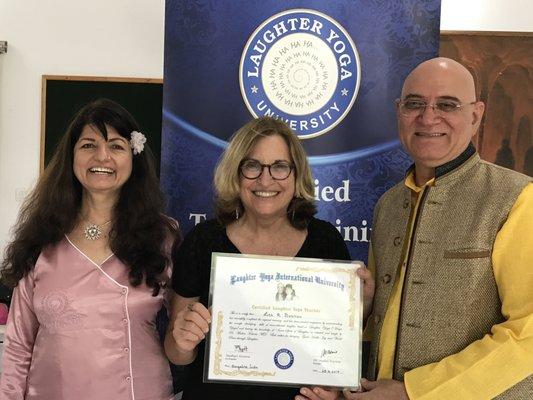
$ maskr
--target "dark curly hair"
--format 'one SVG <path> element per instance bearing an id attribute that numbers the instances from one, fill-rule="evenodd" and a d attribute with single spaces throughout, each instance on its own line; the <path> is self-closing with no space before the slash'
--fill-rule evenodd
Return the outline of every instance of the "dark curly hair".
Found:
<path id="1" fill-rule="evenodd" d="M 106 125 L 114 128 L 118 133 L 129 141 L 132 131 L 140 131 L 139 125 L 127 110 L 115 102 L 107 99 L 99 99 L 86 105 L 74 116 L 56 149 L 50 162 L 41 176 L 32 192 L 24 202 L 14 232 L 14 239 L 6 248 L 4 259 L 1 266 L 3 283 L 11 287 L 16 286 L 19 280 L 32 270 L 42 249 L 58 242 L 75 227 L 79 217 L 83 188 L 73 173 L 74 147 L 84 127 L 90 125 L 99 131 L 107 141 Z M 159 280 L 168 260 L 163 244 L 169 236 L 177 239 L 179 235 L 177 223 L 163 214 L 164 200 L 155 171 L 153 154 L 145 143 L 144 151 L 133 156 L 131 176 L 121 188 L 119 198 L 113 210 L 113 226 L 109 234 L 109 245 L 114 254 L 129 267 L 129 280 L 134 287 L 144 282 L 153 289 L 153 294 L 157 295 L 161 284 Z"/>

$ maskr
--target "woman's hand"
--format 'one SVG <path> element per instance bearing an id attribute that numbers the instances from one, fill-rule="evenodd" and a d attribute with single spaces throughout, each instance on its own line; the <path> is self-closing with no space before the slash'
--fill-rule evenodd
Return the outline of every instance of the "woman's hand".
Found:
<path id="1" fill-rule="evenodd" d="M 177 348 L 179 352 L 190 352 L 194 350 L 198 344 L 202 341 L 209 330 L 209 325 L 211 321 L 211 315 L 209 311 L 204 305 L 199 302 L 191 302 L 186 304 L 184 308 L 177 313 L 172 330 L 172 335 L 176 344 Z"/>
<path id="2" fill-rule="evenodd" d="M 358 275 L 363 282 L 363 308 L 364 306 L 363 317 L 364 321 L 366 321 L 372 310 L 373 304 L 373 300 L 375 289 L 375 282 L 373 278 L 372 273 L 367 268 L 363 266 L 356 271 Z"/>
<path id="3" fill-rule="evenodd" d="M 331 390 L 318 387 L 308 388 L 304 387 L 299 390 L 301 394 L 296 396 L 294 400 L 335 400 L 340 398 L 340 392 L 336 390 Z"/>
<path id="4" fill-rule="evenodd" d="M 186 298 L 173 293 L 170 310 L 170 319 L 165 337 L 164 346 L 166 355 L 173 364 L 180 365 L 185 365 L 190 364 L 195 358 L 197 353 L 196 346 L 205 338 L 205 334 L 209 331 L 209 324 L 211 320 L 210 312 L 199 301 L 199 297 Z"/>

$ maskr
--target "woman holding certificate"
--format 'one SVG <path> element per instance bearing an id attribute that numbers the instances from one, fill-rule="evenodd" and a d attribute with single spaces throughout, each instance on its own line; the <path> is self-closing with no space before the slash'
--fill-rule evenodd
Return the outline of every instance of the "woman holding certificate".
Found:
<path id="1" fill-rule="evenodd" d="M 305 152 L 298 138 L 284 122 L 268 117 L 264 117 L 250 121 L 234 134 L 215 171 L 214 184 L 216 192 L 216 220 L 206 221 L 193 228 L 172 258 L 175 266 L 172 282 L 176 294 L 172 303 L 171 322 L 165 340 L 165 348 L 167 355 L 174 364 L 190 364 L 183 394 L 183 400 L 217 398 L 266 400 L 302 398 L 298 389 L 268 386 L 203 383 L 204 341 L 210 325 L 211 315 L 207 308 L 210 283 L 211 257 L 212 252 L 349 260 L 349 254 L 343 239 L 337 230 L 329 223 L 315 218 L 314 191 L 310 169 Z M 369 272 L 361 268 L 357 274 L 373 285 Z M 336 393 L 318 389 L 325 395 L 324 399 L 335 398 Z M 308 399 L 322 398 L 310 393 Z M 295 294 L 292 290 L 289 297 L 294 298 Z"/>

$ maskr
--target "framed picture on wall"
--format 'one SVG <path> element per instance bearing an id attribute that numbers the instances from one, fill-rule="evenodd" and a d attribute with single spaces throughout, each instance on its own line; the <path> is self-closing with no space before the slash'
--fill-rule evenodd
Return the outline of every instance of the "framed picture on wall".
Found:
<path id="1" fill-rule="evenodd" d="M 526 174 L 533 177 L 533 32 L 526 33 L 512 32 L 468 32 L 442 31 L 440 41 L 440 55 L 457 60 L 467 67 L 474 76 L 479 99 L 485 102 L 486 106 L 485 114 L 479 132 L 474 139 L 474 143 L 483 159 Z"/>
<path id="2" fill-rule="evenodd" d="M 140 125 L 156 158 L 157 172 L 159 176 L 161 145 L 162 108 L 163 84 L 162 79 L 71 76 L 45 75 L 42 78 L 41 142 L 40 167 L 41 173 L 49 161 L 57 144 L 64 133 L 71 119 L 80 108 L 91 101 L 101 98 L 108 98 L 124 106 L 134 117 Z"/>

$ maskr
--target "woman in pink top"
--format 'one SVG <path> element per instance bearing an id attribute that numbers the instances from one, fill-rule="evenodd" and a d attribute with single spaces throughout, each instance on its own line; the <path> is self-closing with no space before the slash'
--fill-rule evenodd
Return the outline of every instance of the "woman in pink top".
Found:
<path id="1" fill-rule="evenodd" d="M 163 215 L 163 198 L 158 185 L 151 153 L 145 143 L 145 138 L 132 116 L 119 105 L 109 100 L 99 100 L 85 106 L 74 118 L 57 148 L 55 155 L 22 208 L 13 241 L 7 247 L 2 269 L 3 281 L 15 287 L 6 330 L 0 388 L 0 399 L 53 400 L 91 399 L 130 400 L 168 400 L 173 398 L 170 370 L 156 331 L 155 317 L 168 298 L 167 284 L 171 273 L 169 256 L 174 239 L 179 237 L 176 222 Z"/>

